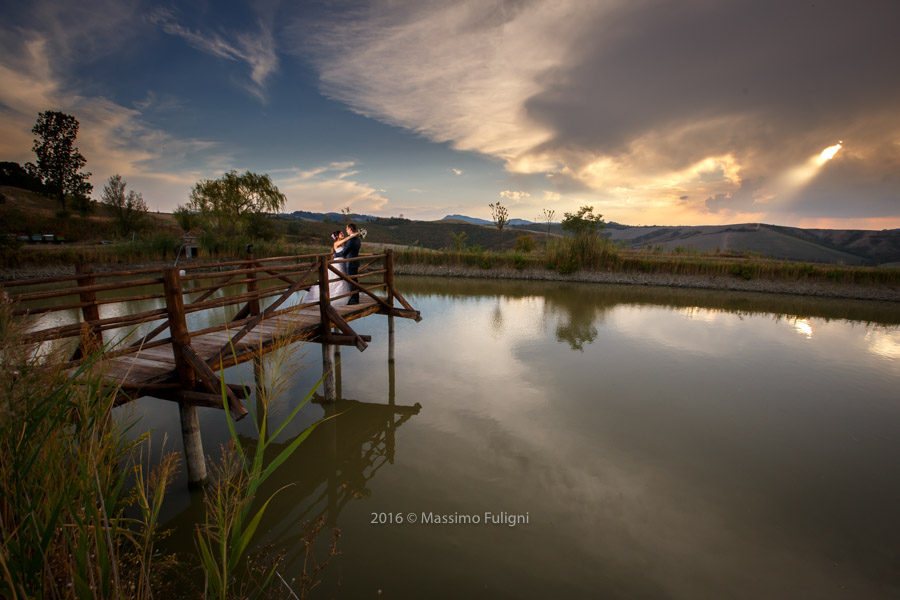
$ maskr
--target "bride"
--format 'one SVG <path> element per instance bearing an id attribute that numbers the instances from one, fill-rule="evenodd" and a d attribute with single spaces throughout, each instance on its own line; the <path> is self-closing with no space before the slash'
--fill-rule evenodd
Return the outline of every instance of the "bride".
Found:
<path id="1" fill-rule="evenodd" d="M 336 306 L 345 305 L 349 300 L 350 296 L 339 298 L 336 297 L 350 293 L 350 284 L 345 280 L 340 278 L 329 270 L 329 296 L 332 305 Z M 331 238 L 334 242 L 333 247 L 334 252 L 333 259 L 338 259 L 343 258 L 344 245 L 347 240 L 345 233 L 340 230 L 331 233 Z M 304 303 L 315 302 L 319 301 L 320 293 L 318 284 L 314 284 L 310 289 L 303 301 Z M 336 269 L 346 275 L 346 263 L 339 263 L 331 265 Z"/>

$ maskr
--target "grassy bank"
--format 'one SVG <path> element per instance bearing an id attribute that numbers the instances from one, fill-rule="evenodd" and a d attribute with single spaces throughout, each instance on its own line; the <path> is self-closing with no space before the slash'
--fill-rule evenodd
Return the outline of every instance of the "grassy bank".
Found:
<path id="1" fill-rule="evenodd" d="M 551 240 L 544 251 L 537 253 L 508 252 L 498 253 L 479 249 L 457 252 L 449 251 L 437 252 L 411 248 L 395 251 L 397 264 L 479 268 L 488 272 L 497 268 L 521 270 L 544 269 L 566 276 L 577 271 L 643 274 L 724 277 L 748 280 L 761 279 L 781 281 L 824 282 L 840 284 L 893 285 L 900 284 L 900 268 L 866 267 L 804 263 L 777 260 L 754 256 L 708 255 L 624 250 L 606 240 L 596 237 L 587 239 L 565 238 Z"/>
<path id="2" fill-rule="evenodd" d="M 695 251 L 626 250 L 615 244 L 599 237 L 582 238 L 566 237 L 551 239 L 544 247 L 528 252 L 511 250 L 498 252 L 475 246 L 462 250 L 435 250 L 411 246 L 398 246 L 393 249 L 397 265 L 411 265 L 470 268 L 483 270 L 486 276 L 498 269 L 523 271 L 544 270 L 564 276 L 578 272 L 686 276 L 703 276 L 750 281 L 757 280 L 865 285 L 900 285 L 900 267 L 867 267 L 785 261 L 747 254 L 717 253 L 702 254 Z M 0 254 L 5 269 L 27 270 L 31 268 L 73 265 L 79 262 L 108 265 L 174 261 L 179 242 L 169 234 L 159 233 L 147 239 L 106 245 L 78 246 L 51 246 L 19 248 Z M 253 254 L 259 258 L 330 251 L 328 247 L 314 243 L 295 243 L 281 237 L 268 241 L 232 240 L 226 243 L 201 243 L 200 261 L 239 259 L 246 256 L 247 243 L 253 243 Z M 364 251 L 379 252 L 382 246 L 369 238 L 364 245 Z"/>

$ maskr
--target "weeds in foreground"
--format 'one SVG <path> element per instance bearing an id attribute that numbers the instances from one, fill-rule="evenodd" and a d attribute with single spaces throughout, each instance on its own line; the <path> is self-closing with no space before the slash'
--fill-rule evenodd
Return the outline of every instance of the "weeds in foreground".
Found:
<path id="1" fill-rule="evenodd" d="M 240 564 L 272 498 L 284 488 L 278 490 L 259 505 L 257 495 L 260 487 L 282 463 L 288 459 L 321 421 L 308 427 L 266 465 L 264 461 L 265 452 L 311 398 L 321 382 L 317 383 L 274 431 L 269 432 L 267 415 L 271 403 L 289 383 L 292 373 L 291 349 L 284 339 L 268 354 L 268 371 L 271 375 L 257 390 L 257 403 L 261 408 L 261 414 L 250 414 L 257 434 L 257 442 L 251 453 L 243 448 L 230 413 L 223 379 L 221 392 L 231 439 L 224 449 L 222 463 L 213 470 L 212 481 L 205 491 L 206 521 L 195 529 L 195 539 L 205 580 L 205 595 L 223 600 L 235 597 L 235 589 L 247 589 L 246 577 L 253 576 L 256 592 L 248 597 L 255 597 L 270 587 L 276 574 L 284 586 L 289 586 L 277 571 L 282 562 L 280 558 L 266 562 L 258 562 L 255 569 L 244 570 L 244 578 L 239 577 Z M 301 598 L 315 582 L 301 577 Z M 288 588 L 294 596 L 297 592 Z"/>
<path id="2" fill-rule="evenodd" d="M 290 456 L 311 432 L 311 426 L 268 464 L 262 460 L 266 449 L 312 395 L 312 391 L 276 430 L 268 434 L 266 412 L 284 383 L 276 380 L 259 391 L 263 414 L 257 416 L 259 441 L 252 456 L 245 455 L 229 415 L 232 442 L 206 495 L 207 518 L 195 531 L 199 558 L 167 556 L 159 552 L 159 516 L 167 488 L 179 464 L 179 455 L 168 452 L 154 468 L 149 468 L 149 435 L 130 441 L 112 415 L 116 390 L 105 387 L 96 355 L 73 373 L 52 372 L 46 365 L 62 362 L 60 357 L 40 356 L 23 336 L 29 324 L 12 316 L 12 304 L 4 300 L 0 305 L 0 387 L 8 391 L 0 400 L 0 479 L 0 598 L 93 598 L 212 597 L 218 598 L 305 597 L 318 582 L 319 573 L 336 554 L 336 529 L 329 556 L 319 564 L 313 557 L 309 568 L 288 583 L 278 571 L 284 555 L 265 548 L 249 557 L 250 545 L 270 498 L 262 503 L 256 498 L 260 485 Z M 193 586 L 186 573 L 198 563 L 207 583 L 201 593 Z M 304 539 L 314 539 L 321 529 L 313 527 Z M 310 561 L 310 547 L 303 556 Z"/>
<path id="3" fill-rule="evenodd" d="M 0 312 L 0 386 L 9 392 L 0 400 L 0 452 L 4 457 L 0 470 L 0 598 L 61 597 L 98 598 L 151 598 L 151 592 L 174 578 L 175 561 L 169 557 L 155 556 L 154 545 L 159 536 L 157 519 L 165 490 L 176 468 L 178 459 L 173 454 L 148 473 L 134 459 L 145 438 L 130 442 L 110 415 L 115 392 L 104 390 L 96 360 L 87 361 L 74 375 L 48 372 L 45 357 L 38 361 L 32 347 L 22 341 L 26 324 L 12 318 L 12 304 L 3 301 Z M 137 517 L 125 517 L 125 510 L 133 503 L 126 482 L 137 473 L 135 491 L 138 506 Z M 84 385 L 69 386 L 69 375 L 80 379 Z"/>

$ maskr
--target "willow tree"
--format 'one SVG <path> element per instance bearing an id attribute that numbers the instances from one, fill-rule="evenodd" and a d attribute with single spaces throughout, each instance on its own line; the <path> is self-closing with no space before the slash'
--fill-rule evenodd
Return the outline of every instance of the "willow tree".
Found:
<path id="1" fill-rule="evenodd" d="M 278 189 L 267 174 L 260 175 L 248 171 L 241 175 L 234 171 L 230 171 L 218 179 L 201 181 L 195 185 L 191 192 L 188 208 L 199 213 L 203 221 L 214 234 L 224 237 L 232 237 L 246 229 L 255 218 L 262 218 L 268 213 L 276 213 L 284 207 L 286 198 Z"/>

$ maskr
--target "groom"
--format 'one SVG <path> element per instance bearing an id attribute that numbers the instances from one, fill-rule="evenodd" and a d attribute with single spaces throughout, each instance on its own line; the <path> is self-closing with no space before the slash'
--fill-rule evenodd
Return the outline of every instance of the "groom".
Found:
<path id="1" fill-rule="evenodd" d="M 356 235 L 357 231 L 357 226 L 353 223 L 348 223 L 346 227 L 346 232 L 348 236 L 352 236 L 345 245 L 343 257 L 347 259 L 354 259 L 358 257 L 361 247 L 360 237 Z M 356 281 L 356 277 L 358 273 L 359 261 L 356 260 L 346 263 L 348 277 Z M 352 305 L 359 304 L 359 293 L 357 290 L 350 298 L 347 304 Z"/>

